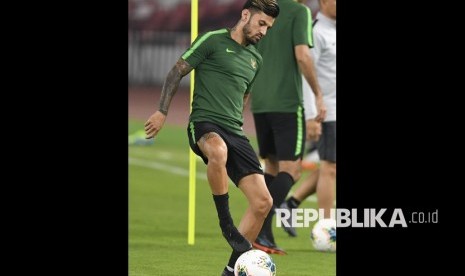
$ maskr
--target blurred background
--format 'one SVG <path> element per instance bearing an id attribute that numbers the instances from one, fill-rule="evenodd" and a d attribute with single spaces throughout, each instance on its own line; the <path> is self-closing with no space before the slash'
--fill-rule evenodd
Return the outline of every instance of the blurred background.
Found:
<path id="1" fill-rule="evenodd" d="M 128 82 L 129 118 L 143 120 L 147 119 L 156 107 L 163 82 L 168 72 L 182 54 L 190 45 L 190 15 L 191 9 L 190 0 L 128 0 Z M 226 27 L 233 27 L 236 23 L 245 0 L 199 0 L 198 14 L 199 22 L 199 33 Z M 172 103 L 171 109 L 179 110 L 179 112 L 171 112 L 167 120 L 167 124 L 186 124 L 189 111 L 189 82 L 190 74 L 182 79 L 179 90 Z M 318 0 L 309 0 L 304 3 L 310 8 L 314 17 L 318 9 Z M 252 134 L 253 124 L 246 113 L 244 128 L 247 134 Z"/>

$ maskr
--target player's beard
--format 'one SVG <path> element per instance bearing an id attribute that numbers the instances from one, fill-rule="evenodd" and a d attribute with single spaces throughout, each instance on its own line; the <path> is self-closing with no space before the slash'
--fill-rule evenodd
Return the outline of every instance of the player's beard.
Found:
<path id="1" fill-rule="evenodd" d="M 246 42 L 246 44 L 250 44 L 254 45 L 260 40 L 261 36 L 260 37 L 260 38 L 256 36 L 259 36 L 259 34 L 252 35 L 252 31 L 250 25 L 251 18 L 249 18 L 249 21 L 245 24 L 243 28 L 243 32 Z"/>

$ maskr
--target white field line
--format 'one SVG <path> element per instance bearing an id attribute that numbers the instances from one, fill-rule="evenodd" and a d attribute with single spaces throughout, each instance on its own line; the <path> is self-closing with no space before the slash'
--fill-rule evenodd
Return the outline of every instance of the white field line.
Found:
<path id="1" fill-rule="evenodd" d="M 189 177 L 189 170 L 179 167 L 165 164 L 153 161 L 149 161 L 137 158 L 133 158 L 129 157 L 128 160 L 129 164 L 153 169 L 163 171 L 182 176 Z M 205 173 L 201 172 L 197 172 L 196 177 L 207 181 L 207 177 Z"/>
<path id="2" fill-rule="evenodd" d="M 175 166 L 165 164 L 154 161 L 149 161 L 142 159 L 129 157 L 128 160 L 129 164 L 153 169 L 163 171 L 182 176 L 189 177 L 189 171 L 183 168 Z M 196 177 L 203 180 L 207 180 L 207 176 L 205 173 L 201 172 L 197 172 Z M 316 197 L 313 195 L 306 198 L 306 201 L 313 202 L 317 202 Z M 235 185 L 230 181 L 229 183 L 232 185 Z M 289 193 L 289 195 L 287 196 L 289 196 L 293 193 Z"/>
<path id="3" fill-rule="evenodd" d="M 155 153 L 147 150 L 143 148 L 131 148 L 129 152 L 131 156 L 135 156 L 143 158 L 150 158 L 148 159 L 155 158 L 165 160 L 169 160 L 174 158 L 174 154 L 173 153 L 169 151 L 165 151 L 157 150 Z"/>

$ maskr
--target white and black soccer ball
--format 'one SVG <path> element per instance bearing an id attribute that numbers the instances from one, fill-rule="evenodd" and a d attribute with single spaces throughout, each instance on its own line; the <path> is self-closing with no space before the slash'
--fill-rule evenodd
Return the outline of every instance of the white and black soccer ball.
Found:
<path id="1" fill-rule="evenodd" d="M 319 251 L 334 252 L 336 251 L 336 219 L 321 219 L 316 223 L 312 229 L 311 233 L 311 237 L 312 243 L 314 248 Z"/>
<path id="2" fill-rule="evenodd" d="M 234 276 L 276 276 L 276 266 L 273 260 L 266 252 L 256 249 L 252 249 L 242 254 L 238 259 L 235 264 L 234 269 Z"/>

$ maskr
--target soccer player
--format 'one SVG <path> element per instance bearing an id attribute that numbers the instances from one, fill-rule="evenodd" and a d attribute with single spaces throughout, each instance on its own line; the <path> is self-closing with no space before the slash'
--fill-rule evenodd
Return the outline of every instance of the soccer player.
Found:
<path id="1" fill-rule="evenodd" d="M 335 194 L 336 178 L 336 0 L 319 0 L 320 10 L 317 14 L 314 24 L 314 37 L 315 45 L 312 51 L 319 81 L 322 90 L 324 103 L 327 107 L 327 115 L 322 125 L 321 137 L 318 140 L 317 145 L 318 153 L 320 160 L 320 166 L 318 170 L 312 172 L 300 185 L 289 199 L 280 206 L 280 208 L 297 208 L 304 199 L 310 195 L 316 192 L 318 201 L 318 206 L 324 210 L 324 218 L 330 218 L 330 211 L 334 204 L 336 193 Z M 295 229 L 291 227 L 284 227 L 284 230 L 292 236 L 296 235 Z M 304 85 L 304 91 L 311 91 L 309 87 Z"/>
<path id="2" fill-rule="evenodd" d="M 232 29 L 223 28 L 200 35 L 180 58 L 168 74 L 162 89 L 158 111 L 152 114 L 145 124 L 146 139 L 150 139 L 158 134 L 165 121 L 172 98 L 176 92 L 181 79 L 192 70 L 196 68 L 194 94 L 187 132 L 191 149 L 202 158 L 207 167 L 207 176 L 218 215 L 220 227 L 223 235 L 233 250 L 228 263 L 221 275 L 233 275 L 233 267 L 238 257 L 244 252 L 252 248 L 251 242 L 255 240 L 266 216 L 272 205 L 272 199 L 266 187 L 262 169 L 256 154 L 242 130 L 243 120 L 242 113 L 256 75 L 262 67 L 262 58 L 254 45 L 265 36 L 273 24 L 280 10 L 276 0 L 247 0 L 243 7 L 240 19 Z M 229 208 L 228 183 L 228 176 L 237 187 L 246 195 L 249 205 L 237 229 L 232 219 Z"/>
<path id="3" fill-rule="evenodd" d="M 273 200 L 274 206 L 280 206 L 285 199 L 292 186 L 301 177 L 301 163 L 306 135 L 302 95 L 302 73 L 315 94 L 317 113 L 317 121 L 323 120 L 326 112 L 309 48 L 313 47 L 312 34 L 312 20 L 309 8 L 292 0 L 278 0 L 280 8 L 280 16 L 267 36 L 257 44 L 257 48 L 264 60 L 264 66 L 257 76 L 254 85 L 254 91 L 251 95 L 252 102 L 251 106 L 254 118 L 260 156 L 265 160 L 265 180 Z M 272 232 L 272 218 L 274 214 L 273 206 L 253 246 L 268 253 L 287 254 L 277 246 Z"/>

